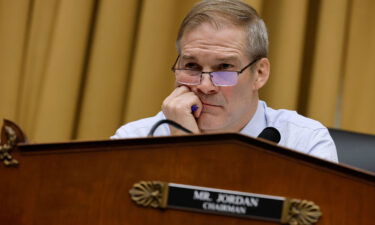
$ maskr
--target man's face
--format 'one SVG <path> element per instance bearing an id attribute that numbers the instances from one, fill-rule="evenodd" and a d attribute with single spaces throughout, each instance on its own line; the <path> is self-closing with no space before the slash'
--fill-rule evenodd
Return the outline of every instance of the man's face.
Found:
<path id="1" fill-rule="evenodd" d="M 203 74 L 201 84 L 188 87 L 201 99 L 203 106 L 202 112 L 197 121 L 198 125 L 201 131 L 205 133 L 216 132 L 238 132 L 249 122 L 256 110 L 258 102 L 258 90 L 265 82 L 262 84 L 257 83 L 259 78 L 257 69 L 253 71 L 249 68 L 239 75 L 237 84 L 235 86 L 223 87 L 216 86 L 212 83 L 208 74 Z M 184 34 L 180 42 L 181 46 L 181 54 L 178 67 L 201 69 L 206 72 L 211 71 L 226 70 L 239 71 L 249 63 L 249 58 L 246 53 L 246 34 L 241 28 L 233 26 L 227 26 L 217 29 L 208 23 L 204 23 Z M 256 63 L 253 67 L 257 67 Z"/>

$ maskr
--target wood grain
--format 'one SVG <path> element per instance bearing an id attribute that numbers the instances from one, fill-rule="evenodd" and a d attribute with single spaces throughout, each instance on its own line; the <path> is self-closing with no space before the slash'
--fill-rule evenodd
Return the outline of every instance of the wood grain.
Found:
<path id="1" fill-rule="evenodd" d="M 371 224 L 375 219 L 375 174 L 363 172 L 276 146 L 267 142 L 253 139 L 237 134 L 217 134 L 210 135 L 188 136 L 123 140 L 20 145 L 17 152 L 12 155 L 21 162 L 17 169 L 0 166 L 0 224 L 29 225 L 33 224 L 66 225 L 103 224 L 107 225 L 160 224 L 200 225 L 207 224 L 253 224 L 257 225 L 276 224 L 271 222 L 181 211 L 169 209 L 163 210 L 139 207 L 130 200 L 129 191 L 134 183 L 144 180 L 153 180 L 256 193 L 311 200 L 320 206 L 323 215 L 317 225 L 338 224 L 342 225 Z"/>

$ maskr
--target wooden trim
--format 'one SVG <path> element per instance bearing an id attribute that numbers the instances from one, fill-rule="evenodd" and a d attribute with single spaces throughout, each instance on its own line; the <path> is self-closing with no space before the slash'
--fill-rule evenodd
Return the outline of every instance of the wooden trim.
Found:
<path id="1" fill-rule="evenodd" d="M 144 146 L 162 145 L 171 144 L 185 145 L 208 144 L 211 142 L 238 142 L 238 143 L 256 147 L 269 152 L 301 161 L 301 163 L 306 163 L 349 176 L 361 179 L 375 184 L 375 173 L 374 173 L 345 165 L 335 163 L 315 157 L 293 150 L 278 146 L 268 141 L 252 138 L 251 137 L 236 133 L 221 133 L 217 134 L 195 135 L 143 138 L 122 139 L 114 140 L 88 141 L 76 141 L 60 143 L 27 144 L 18 144 L 18 150 L 22 154 L 35 153 L 39 154 L 46 150 L 50 153 L 57 151 L 70 151 L 73 149 L 80 152 L 85 151 L 96 151 L 100 149 L 118 150 Z"/>

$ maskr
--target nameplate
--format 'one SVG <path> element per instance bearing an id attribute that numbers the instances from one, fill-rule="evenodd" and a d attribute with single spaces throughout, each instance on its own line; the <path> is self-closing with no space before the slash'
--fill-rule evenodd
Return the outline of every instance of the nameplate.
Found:
<path id="1" fill-rule="evenodd" d="M 209 213 L 253 219 L 267 220 L 285 224 L 312 224 L 316 223 L 321 215 L 320 208 L 311 201 L 294 199 L 277 196 L 259 194 L 212 188 L 188 185 L 180 184 L 151 181 L 143 181 L 136 183 L 130 191 L 131 198 L 139 205 L 147 207 L 177 209 L 205 213 Z"/>

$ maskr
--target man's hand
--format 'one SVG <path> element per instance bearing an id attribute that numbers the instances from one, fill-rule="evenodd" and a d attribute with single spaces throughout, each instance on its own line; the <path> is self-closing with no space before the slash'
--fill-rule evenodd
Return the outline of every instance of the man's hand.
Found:
<path id="1" fill-rule="evenodd" d="M 173 120 L 186 128 L 190 130 L 194 133 L 200 133 L 196 120 L 200 115 L 202 108 L 202 104 L 198 96 L 193 92 L 186 86 L 179 86 L 165 99 L 162 105 L 162 110 L 167 119 Z M 171 135 L 186 134 L 182 131 L 178 130 L 170 125 Z M 194 105 L 198 106 L 198 109 L 193 113 L 191 107 Z"/>

